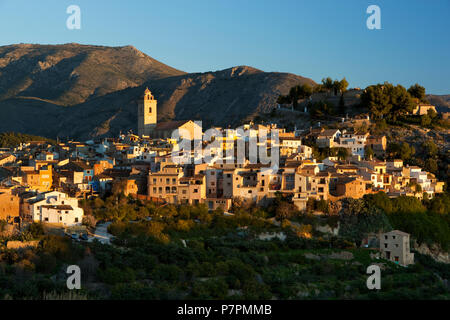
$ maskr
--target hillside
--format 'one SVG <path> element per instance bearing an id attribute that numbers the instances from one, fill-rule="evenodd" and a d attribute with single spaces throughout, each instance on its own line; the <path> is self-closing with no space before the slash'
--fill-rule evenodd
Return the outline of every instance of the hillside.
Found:
<path id="1" fill-rule="evenodd" d="M 267 112 L 276 105 L 276 100 L 279 94 L 286 94 L 292 86 L 305 83 L 314 84 L 311 79 L 287 73 L 265 72 L 246 66 L 241 66 L 213 72 L 187 74 L 163 64 L 130 46 L 122 47 L 105 47 L 74 44 L 56 45 L 37 45 L 22 44 L 0 47 L 0 131 L 17 131 L 54 137 L 69 136 L 82 139 L 92 137 L 115 135 L 121 131 L 132 130 L 137 132 L 137 101 L 147 85 L 158 100 L 158 117 L 161 121 L 171 119 L 186 119 L 203 120 L 204 126 L 217 125 L 223 126 L 239 124 L 243 120 L 261 112 Z"/>
<path id="2" fill-rule="evenodd" d="M 120 47 L 109 47 L 73 44 L 57 45 L 46 45 L 21 44 L 0 47 L 0 100 L 16 97 L 33 97 L 48 100 L 55 104 L 67 106 L 75 105 L 100 96 L 119 90 L 140 85 L 146 81 L 184 74 L 184 72 L 172 68 L 159 62 L 130 46 Z"/>
<path id="3" fill-rule="evenodd" d="M 450 112 L 450 95 L 427 95 L 427 98 L 430 103 L 436 106 L 437 110 L 440 112 Z"/>

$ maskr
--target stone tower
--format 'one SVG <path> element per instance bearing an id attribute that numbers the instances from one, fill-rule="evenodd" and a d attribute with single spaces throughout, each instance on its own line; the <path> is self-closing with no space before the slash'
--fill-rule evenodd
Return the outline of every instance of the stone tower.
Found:
<path id="1" fill-rule="evenodd" d="M 151 133 L 156 126 L 157 122 L 157 101 L 151 93 L 147 87 L 144 94 L 138 103 L 138 135 L 141 136 L 145 135 L 146 136 L 150 136 Z"/>

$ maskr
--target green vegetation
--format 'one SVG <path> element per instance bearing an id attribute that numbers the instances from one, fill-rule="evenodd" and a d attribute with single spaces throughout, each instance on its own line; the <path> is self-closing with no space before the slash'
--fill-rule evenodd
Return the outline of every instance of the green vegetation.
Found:
<path id="1" fill-rule="evenodd" d="M 282 104 L 292 104 L 294 108 L 298 108 L 298 100 L 307 98 L 311 96 L 313 92 L 313 88 L 309 85 L 308 84 L 304 84 L 302 85 L 298 85 L 291 88 L 288 95 L 284 96 L 280 95 L 277 100 L 277 103 Z"/>
<path id="2" fill-rule="evenodd" d="M 7 147 L 11 148 L 20 145 L 20 143 L 25 143 L 31 141 L 43 141 L 54 144 L 57 142 L 54 140 L 38 136 L 12 132 L 6 132 L 4 133 L 0 133 L 0 147 Z"/>
<path id="3" fill-rule="evenodd" d="M 450 197 L 447 193 L 437 196 L 433 199 L 422 202 L 416 198 L 403 196 L 391 199 L 385 193 L 381 192 L 373 195 L 366 195 L 364 198 L 367 207 L 374 207 L 382 210 L 387 216 L 393 228 L 412 234 L 415 239 L 420 243 L 425 243 L 430 245 L 436 243 L 440 245 L 443 250 L 448 251 L 450 248 Z"/>
<path id="4" fill-rule="evenodd" d="M 314 89 L 314 92 L 326 92 L 328 93 L 332 91 L 334 92 L 334 95 L 337 95 L 339 93 L 343 93 L 347 90 L 348 84 L 348 82 L 345 77 L 343 79 L 339 80 L 334 80 L 334 81 L 329 77 L 322 79 L 322 83 L 317 85 Z"/>
<path id="5" fill-rule="evenodd" d="M 324 101 L 320 101 L 318 102 L 309 102 L 307 107 L 310 115 L 312 119 L 321 119 L 335 114 L 335 110 L 333 105 L 331 103 Z"/>
<path id="6" fill-rule="evenodd" d="M 386 119 L 390 121 L 396 121 L 401 116 L 405 115 L 413 110 L 415 106 L 413 99 L 409 92 L 404 87 L 400 85 L 395 86 L 387 82 L 383 84 L 372 85 L 366 88 L 364 92 L 361 96 L 361 106 L 368 108 L 372 119 L 378 120 L 381 119 Z"/>
<path id="7" fill-rule="evenodd" d="M 67 238 L 48 234 L 41 224 L 32 224 L 21 238 L 0 239 L 0 297 L 19 299 L 44 299 L 55 297 L 74 299 L 330 299 L 450 299 L 450 294 L 440 278 L 447 279 L 450 273 L 448 265 L 438 263 L 419 254 L 415 265 L 405 268 L 390 262 L 375 259 L 371 250 L 358 247 L 367 234 L 398 229 L 408 232 L 419 242 L 437 243 L 445 249 L 450 241 L 450 196 L 444 195 L 423 202 L 411 197 L 388 198 L 384 193 L 369 195 L 361 199 L 344 199 L 338 215 L 331 215 L 328 201 L 308 201 L 308 214 L 300 214 L 286 197 L 279 193 L 273 204 L 265 208 L 237 200 L 234 203 L 234 215 L 225 215 L 220 210 L 209 212 L 205 206 L 169 205 L 158 206 L 151 202 L 140 201 L 115 193 L 104 199 L 86 200 L 81 201 L 87 215 L 99 220 L 113 221 L 108 230 L 114 235 L 113 245 L 104 245 L 96 241 L 89 243 L 76 243 Z M 65 287 L 65 268 L 71 264 L 78 264 L 83 270 L 82 291 L 73 297 Z M 366 288 L 366 267 L 374 263 L 383 263 L 383 285 L 381 291 L 373 292 Z M 40 245 L 35 249 L 6 250 L 6 240 L 22 240 L 39 239 Z M 339 226 L 339 236 L 319 232 L 314 228 L 327 225 L 332 228 Z M 282 234 L 285 238 L 261 239 L 269 234 Z M 280 222 L 279 226 L 269 221 L 268 217 L 274 217 Z M 312 211 L 322 211 L 325 215 L 315 216 Z"/>
<path id="8" fill-rule="evenodd" d="M 407 90 L 410 95 L 414 98 L 418 99 L 420 102 L 425 103 L 429 103 L 427 99 L 426 98 L 426 91 L 424 87 L 416 83 L 416 84 L 412 86 Z"/>

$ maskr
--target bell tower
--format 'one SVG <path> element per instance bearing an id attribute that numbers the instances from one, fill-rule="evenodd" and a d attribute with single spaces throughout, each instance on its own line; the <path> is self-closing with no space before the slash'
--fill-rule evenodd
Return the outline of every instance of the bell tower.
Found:
<path id="1" fill-rule="evenodd" d="M 150 90 L 147 87 L 144 94 L 141 98 L 138 103 L 138 136 L 150 136 L 151 133 L 156 126 L 157 122 L 157 101 L 152 94 Z"/>

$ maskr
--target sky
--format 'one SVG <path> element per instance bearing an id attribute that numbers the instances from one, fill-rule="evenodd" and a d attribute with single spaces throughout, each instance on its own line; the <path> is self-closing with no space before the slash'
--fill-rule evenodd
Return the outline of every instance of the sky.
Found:
<path id="1" fill-rule="evenodd" d="M 346 77 L 351 87 L 362 87 L 386 81 L 408 87 L 416 82 L 424 86 L 430 94 L 450 94 L 450 0 L 373 0 L 369 1 L 361 0 L 190 0 L 127 0 L 69 0 L 0 0 L 0 45 L 23 43 L 58 44 L 75 42 L 79 43 L 112 46 L 132 45 L 152 57 L 175 68 L 188 72 L 202 72 L 219 70 L 239 65 L 248 65 L 265 71 L 288 72 L 311 78 L 317 82 L 328 76 L 334 79 Z M 78 5 L 81 12 L 81 30 L 69 30 L 65 22 L 71 15 L 65 12 L 70 5 Z M 378 5 L 381 13 L 381 29 L 369 30 L 365 22 L 371 15 L 365 12 L 369 5 Z"/>

